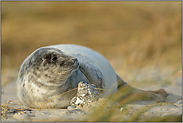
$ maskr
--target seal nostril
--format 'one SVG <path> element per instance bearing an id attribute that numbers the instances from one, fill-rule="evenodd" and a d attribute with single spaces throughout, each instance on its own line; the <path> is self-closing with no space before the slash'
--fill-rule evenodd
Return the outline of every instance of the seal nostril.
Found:
<path id="1" fill-rule="evenodd" d="M 65 62 L 63 60 L 60 64 L 60 66 L 63 66 Z"/>
<path id="2" fill-rule="evenodd" d="M 79 61 L 76 59 L 78 58 L 76 58 L 71 59 L 75 62 Z"/>

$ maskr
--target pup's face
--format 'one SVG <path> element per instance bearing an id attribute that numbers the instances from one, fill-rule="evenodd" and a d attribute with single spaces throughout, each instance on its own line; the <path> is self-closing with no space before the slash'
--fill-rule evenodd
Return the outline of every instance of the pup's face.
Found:
<path id="1" fill-rule="evenodd" d="M 28 66 L 26 70 L 25 68 L 25 71 L 30 71 L 34 74 L 40 79 L 46 79 L 50 81 L 50 83 L 57 83 L 58 80 L 65 80 L 69 77 L 70 77 L 73 72 L 79 67 L 79 64 L 77 59 L 71 56 L 65 55 L 61 50 L 54 48 L 41 48 L 37 50 L 32 54 L 31 55 L 25 63 Z"/>

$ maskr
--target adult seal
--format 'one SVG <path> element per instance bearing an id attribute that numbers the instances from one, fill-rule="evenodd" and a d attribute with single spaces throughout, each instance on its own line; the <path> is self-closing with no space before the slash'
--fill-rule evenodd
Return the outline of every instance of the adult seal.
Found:
<path id="1" fill-rule="evenodd" d="M 95 84 L 97 88 L 101 88 L 105 91 L 99 95 L 101 96 L 105 96 L 113 93 L 117 91 L 118 85 L 128 85 L 123 79 L 116 74 L 113 68 L 106 58 L 97 52 L 89 48 L 83 46 L 64 44 L 60 45 L 54 45 L 50 46 L 42 47 L 36 50 L 25 59 L 20 68 L 17 81 L 18 89 L 17 95 L 21 102 L 21 103 L 30 108 L 38 108 L 44 105 L 43 109 L 44 108 L 65 108 L 70 105 L 70 101 L 76 94 L 76 90 L 74 90 L 64 94 L 63 93 L 75 88 L 77 88 L 79 82 L 83 81 L 91 84 Z M 52 100 L 48 103 L 46 103 L 50 100 Z M 61 94 L 64 95 L 57 96 Z M 55 98 L 54 100 L 51 99 Z"/>

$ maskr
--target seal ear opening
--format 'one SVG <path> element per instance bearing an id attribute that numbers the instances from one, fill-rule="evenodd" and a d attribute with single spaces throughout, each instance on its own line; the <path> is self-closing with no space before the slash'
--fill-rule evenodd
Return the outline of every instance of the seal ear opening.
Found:
<path id="1" fill-rule="evenodd" d="M 43 58 L 42 59 L 41 57 L 41 61 L 44 62 L 47 60 Z"/>
<path id="2" fill-rule="evenodd" d="M 43 66 L 46 66 L 46 62 L 45 64 L 46 59 L 42 58 L 41 59 Z"/>
<path id="3" fill-rule="evenodd" d="M 41 58 L 42 63 L 44 60 L 44 58 Z"/>

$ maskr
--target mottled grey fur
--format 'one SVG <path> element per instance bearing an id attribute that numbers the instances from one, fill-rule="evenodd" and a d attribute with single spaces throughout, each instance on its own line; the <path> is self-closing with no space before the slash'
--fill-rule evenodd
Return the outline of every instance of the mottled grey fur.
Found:
<path id="1" fill-rule="evenodd" d="M 19 74 L 18 81 L 17 79 L 18 84 L 18 88 L 21 88 L 19 92 L 18 91 L 18 96 L 22 103 L 27 106 L 33 108 L 38 108 L 47 102 L 60 94 L 65 92 L 76 87 L 77 87 L 77 83 L 71 83 L 71 82 L 68 78 L 72 79 L 72 73 L 76 71 L 79 66 L 79 63 L 77 59 L 71 56 L 66 55 L 59 50 L 54 48 L 43 48 L 36 51 L 25 60 L 21 67 Z M 69 93 L 68 93 L 54 100 L 45 106 L 44 108 L 63 108 L 68 106 L 69 104 L 69 100 L 74 96 L 76 92 L 74 91 Z"/>

